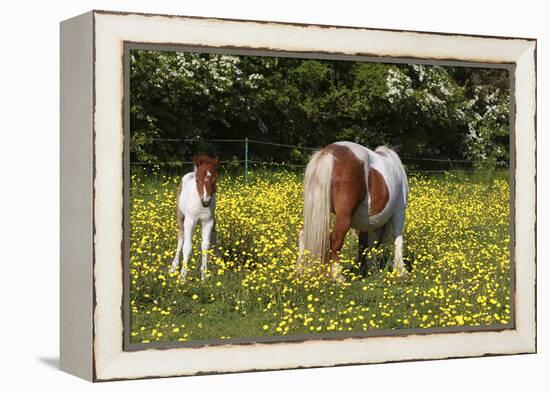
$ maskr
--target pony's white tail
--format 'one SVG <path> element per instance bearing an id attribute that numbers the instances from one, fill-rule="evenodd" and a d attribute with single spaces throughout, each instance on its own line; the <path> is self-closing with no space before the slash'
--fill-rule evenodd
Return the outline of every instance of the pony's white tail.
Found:
<path id="1" fill-rule="evenodd" d="M 304 211 L 303 244 L 304 250 L 309 251 L 309 258 L 319 259 L 323 262 L 327 261 L 330 243 L 329 234 L 331 203 L 331 182 L 334 160 L 333 154 L 322 150 L 315 153 L 311 158 L 306 169 L 304 183 Z"/>

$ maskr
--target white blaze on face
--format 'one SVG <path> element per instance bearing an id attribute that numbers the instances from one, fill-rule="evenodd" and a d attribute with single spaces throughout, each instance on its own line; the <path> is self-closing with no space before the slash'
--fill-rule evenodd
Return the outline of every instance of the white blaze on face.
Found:
<path id="1" fill-rule="evenodd" d="M 204 181 L 201 199 L 203 203 L 209 203 L 212 197 L 207 194 L 207 189 L 206 185 L 210 182 L 210 179 L 208 178 L 212 177 L 212 173 L 209 171 L 207 171 L 205 176 Z"/>

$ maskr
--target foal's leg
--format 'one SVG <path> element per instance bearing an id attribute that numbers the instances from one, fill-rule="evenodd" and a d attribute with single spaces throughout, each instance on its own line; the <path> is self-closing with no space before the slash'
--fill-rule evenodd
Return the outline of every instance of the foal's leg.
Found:
<path id="1" fill-rule="evenodd" d="M 202 223 L 202 236 L 201 249 L 202 257 L 200 270 L 201 272 L 201 280 L 204 280 L 206 277 L 207 266 L 208 260 L 208 253 L 211 243 L 211 234 L 213 233 L 214 223 L 214 219 Z"/>
<path id="2" fill-rule="evenodd" d="M 184 240 L 184 216 L 179 207 L 180 206 L 176 206 L 176 218 L 178 227 L 177 250 L 169 272 L 174 273 L 179 265 L 180 255 L 182 248 Z"/>
<path id="3" fill-rule="evenodd" d="M 211 233 L 210 238 L 210 247 L 213 247 L 214 249 L 214 254 L 217 255 L 218 255 L 217 250 L 217 232 L 216 230 L 215 219 L 214 222 Z"/>
<path id="4" fill-rule="evenodd" d="M 408 274 L 404 266 L 403 257 L 403 233 L 405 218 L 405 213 L 404 209 L 395 212 L 391 220 L 393 229 L 394 239 L 395 252 L 394 259 L 393 268 L 397 275 L 402 277 Z"/>
<path id="5" fill-rule="evenodd" d="M 183 261 L 181 269 L 181 276 L 182 280 L 185 280 L 187 275 L 187 270 L 189 258 L 191 254 L 192 250 L 192 237 L 194 229 L 196 225 L 196 219 L 187 217 L 187 218 L 184 222 L 184 240 L 182 254 L 183 252 Z"/>

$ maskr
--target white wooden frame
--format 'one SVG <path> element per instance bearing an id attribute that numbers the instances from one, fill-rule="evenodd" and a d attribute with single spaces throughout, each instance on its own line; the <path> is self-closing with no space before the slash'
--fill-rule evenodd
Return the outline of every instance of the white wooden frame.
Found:
<path id="1" fill-rule="evenodd" d="M 536 40 L 322 26 L 92 11 L 61 23 L 61 369 L 92 381 L 278 369 L 506 354 L 531 353 L 536 352 L 536 232 Z M 512 255 L 515 267 L 513 327 L 499 331 L 475 331 L 324 340 L 313 338 L 303 342 L 256 343 L 249 345 L 230 344 L 192 348 L 148 349 L 125 351 L 123 344 L 123 248 L 124 46 L 132 42 L 218 48 L 255 49 L 269 51 L 380 57 L 386 59 L 415 59 L 418 63 L 442 60 L 458 62 L 503 63 L 513 66 L 515 108 L 511 151 L 514 157 L 513 192 L 515 243 Z"/>

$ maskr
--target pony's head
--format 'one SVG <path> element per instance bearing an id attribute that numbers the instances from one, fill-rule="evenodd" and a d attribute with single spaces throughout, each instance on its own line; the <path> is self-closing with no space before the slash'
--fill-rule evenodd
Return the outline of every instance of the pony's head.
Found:
<path id="1" fill-rule="evenodd" d="M 194 168 L 197 190 L 201 200 L 201 202 L 204 207 L 209 207 L 211 199 L 216 190 L 215 184 L 217 175 L 217 167 L 219 163 L 219 158 L 208 155 L 201 154 L 193 157 Z"/>

